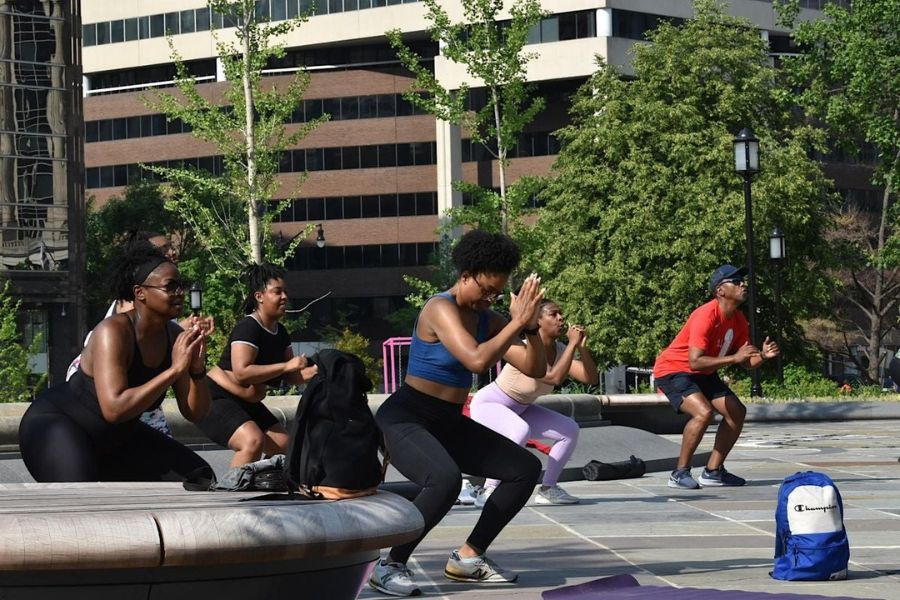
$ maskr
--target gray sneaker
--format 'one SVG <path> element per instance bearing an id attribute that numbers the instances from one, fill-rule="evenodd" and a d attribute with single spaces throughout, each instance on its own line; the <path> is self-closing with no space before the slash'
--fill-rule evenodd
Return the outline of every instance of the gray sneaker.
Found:
<path id="1" fill-rule="evenodd" d="M 539 504 L 562 505 L 570 505 L 579 503 L 580 499 L 569 494 L 557 484 L 547 488 L 540 488 L 534 498 L 535 503 Z"/>
<path id="2" fill-rule="evenodd" d="M 711 471 L 705 468 L 704 469 L 699 479 L 699 484 L 704 487 L 736 487 L 746 485 L 746 480 L 729 472 L 723 466 Z"/>
<path id="3" fill-rule="evenodd" d="M 445 568 L 444 575 L 449 579 L 464 582 L 489 583 L 511 583 L 517 580 L 518 575 L 503 569 L 484 555 L 468 558 L 461 558 L 455 549 L 451 554 Z"/>
<path id="4" fill-rule="evenodd" d="M 474 504 L 478 493 L 479 488 L 473 485 L 468 479 L 464 478 L 461 483 L 461 490 L 454 504 L 457 505 L 464 505 L 469 506 Z"/>
<path id="5" fill-rule="evenodd" d="M 389 595 L 407 597 L 420 595 L 422 590 L 413 582 L 412 574 L 405 564 L 387 561 L 382 559 L 377 561 L 369 580 L 369 585 L 376 590 Z"/>
<path id="6" fill-rule="evenodd" d="M 483 508 L 491 494 L 493 493 L 496 488 L 494 487 L 487 487 L 485 488 L 478 488 L 475 496 L 474 503 L 475 508 Z"/>
<path id="7" fill-rule="evenodd" d="M 680 489 L 699 489 L 700 485 L 691 475 L 690 469 L 676 469 L 671 474 L 668 481 L 668 487 Z"/>

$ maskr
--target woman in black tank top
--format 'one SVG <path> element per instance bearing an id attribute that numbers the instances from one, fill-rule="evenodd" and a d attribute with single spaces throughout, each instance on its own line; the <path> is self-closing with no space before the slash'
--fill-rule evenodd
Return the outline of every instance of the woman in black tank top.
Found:
<path id="1" fill-rule="evenodd" d="M 209 409 L 209 392 L 205 379 L 205 337 L 199 325 L 185 332 L 170 320 L 182 314 L 185 286 L 175 265 L 150 243 L 141 242 L 128 249 L 115 270 L 116 296 L 134 302 L 133 310 L 107 318 L 97 326 L 83 353 L 79 370 L 70 381 L 50 388 L 34 400 L 20 423 L 20 449 L 27 468 L 37 481 L 136 481 L 187 480 L 205 486 L 215 479 L 210 466 L 192 451 L 139 421 L 142 412 L 160 406 L 168 388 L 173 387 L 180 411 L 188 420 L 199 421 Z"/>
<path id="2" fill-rule="evenodd" d="M 268 386 L 292 385 L 306 382 L 317 373 L 317 366 L 308 364 L 305 356 L 294 356 L 289 333 L 280 321 L 284 316 L 288 301 L 282 268 L 266 263 L 249 266 L 245 272 L 248 294 L 243 307 L 246 316 L 236 324 L 219 361 L 210 371 L 208 379 L 211 393 L 210 413 L 197 425 L 211 440 L 234 451 L 230 466 L 235 467 L 259 460 L 263 453 L 270 455 L 284 453 L 288 443 L 288 432 L 278 419 L 263 403 Z"/>

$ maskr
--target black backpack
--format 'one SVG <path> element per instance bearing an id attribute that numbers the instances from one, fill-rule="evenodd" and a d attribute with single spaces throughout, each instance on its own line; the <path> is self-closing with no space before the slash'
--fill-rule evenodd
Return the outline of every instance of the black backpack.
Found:
<path id="1" fill-rule="evenodd" d="M 366 377 L 363 363 L 357 356 L 336 350 L 327 349 L 315 355 L 313 361 L 318 367 L 318 372 L 308 384 L 302 396 L 291 429 L 285 464 L 285 475 L 289 488 L 311 497 L 336 499 L 357 497 L 372 494 L 383 478 L 383 469 L 378 457 L 381 436 L 367 402 L 366 392 L 372 388 L 372 382 Z"/>

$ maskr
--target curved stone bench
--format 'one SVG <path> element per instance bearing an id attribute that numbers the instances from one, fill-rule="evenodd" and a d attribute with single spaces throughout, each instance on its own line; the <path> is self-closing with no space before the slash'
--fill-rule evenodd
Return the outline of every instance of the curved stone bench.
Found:
<path id="1" fill-rule="evenodd" d="M 423 526 L 422 516 L 411 503 L 393 494 L 380 492 L 372 496 L 340 502 L 289 500 L 286 494 L 186 492 L 176 483 L 74 483 L 66 484 L 0 484 L 0 597 L 33 598 L 54 597 L 104 599 L 191 598 L 250 599 L 304 597 L 334 600 L 355 598 L 380 549 L 415 539 Z"/>

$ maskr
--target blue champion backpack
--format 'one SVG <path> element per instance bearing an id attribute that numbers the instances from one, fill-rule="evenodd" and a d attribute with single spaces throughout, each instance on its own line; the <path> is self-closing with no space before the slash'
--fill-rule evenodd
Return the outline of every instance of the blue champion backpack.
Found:
<path id="1" fill-rule="evenodd" d="M 775 518 L 776 530 L 774 569 L 771 574 L 774 579 L 800 581 L 818 581 L 846 579 L 849 559 L 849 544 L 843 521 L 843 505 L 841 495 L 831 478 L 824 474 L 812 471 L 803 471 L 785 478 L 779 489 Z"/>

